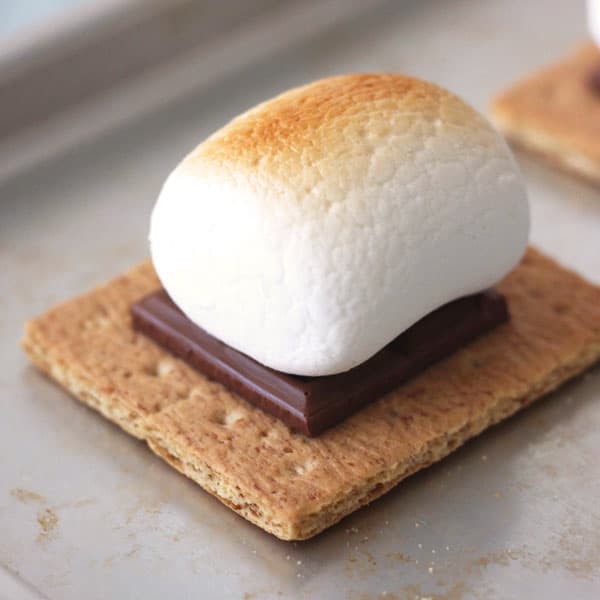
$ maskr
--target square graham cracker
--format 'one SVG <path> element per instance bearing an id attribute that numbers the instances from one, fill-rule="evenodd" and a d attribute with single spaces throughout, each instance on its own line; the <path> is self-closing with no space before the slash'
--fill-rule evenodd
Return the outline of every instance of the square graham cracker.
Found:
<path id="1" fill-rule="evenodd" d="M 298 540 L 312 537 L 395 486 L 400 480 L 440 459 L 488 427 L 504 419 L 592 365 L 600 358 L 600 289 L 530 248 L 521 263 L 497 287 L 508 299 L 512 320 L 477 340 L 316 438 L 304 437 L 175 358 L 131 327 L 129 304 L 160 286 L 149 261 L 87 294 L 58 306 L 26 324 L 23 346 L 36 365 L 82 401 L 136 437 L 145 439 L 154 452 L 245 518 L 283 540 Z"/>
<path id="2" fill-rule="evenodd" d="M 558 166 L 582 177 L 600 186 L 600 92 L 593 89 L 589 82 L 592 72 L 600 67 L 600 50 L 592 43 L 586 43 L 561 61 L 532 74 L 497 97 L 491 104 L 491 118 L 509 140 L 517 145 L 542 155 Z"/>

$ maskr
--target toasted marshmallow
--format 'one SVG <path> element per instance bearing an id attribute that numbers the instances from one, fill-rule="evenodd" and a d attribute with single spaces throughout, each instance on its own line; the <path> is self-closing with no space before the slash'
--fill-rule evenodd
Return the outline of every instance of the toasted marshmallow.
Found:
<path id="1" fill-rule="evenodd" d="M 342 372 L 360 364 L 429 312 L 452 300 L 491 287 L 518 263 L 528 242 L 529 206 L 520 173 L 506 144 L 481 115 L 452 94 L 432 84 L 399 75 L 347 75 L 323 80 L 285 93 L 246 112 L 204 141 L 176 167 L 165 183 L 152 214 L 150 235 L 152 258 L 160 280 L 173 300 L 193 322 L 229 345 L 274 369 L 300 375 L 318 376 Z"/>
<path id="2" fill-rule="evenodd" d="M 592 38 L 598 47 L 600 48 L 600 0 L 588 0 L 587 4 L 588 20 L 588 28 Z"/>

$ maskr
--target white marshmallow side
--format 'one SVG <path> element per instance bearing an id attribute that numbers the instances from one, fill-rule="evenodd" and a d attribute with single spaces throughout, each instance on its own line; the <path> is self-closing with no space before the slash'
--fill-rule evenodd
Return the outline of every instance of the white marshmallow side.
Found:
<path id="1" fill-rule="evenodd" d="M 588 29 L 592 38 L 598 47 L 600 48 L 600 0 L 588 0 L 587 3 Z"/>
<path id="2" fill-rule="evenodd" d="M 520 178 L 503 144 L 499 142 L 493 158 L 475 146 L 467 160 L 422 155 L 421 164 L 398 170 L 386 186 L 353 190 L 343 203 L 334 204 L 324 215 L 306 215 L 301 206 L 278 198 L 273 211 L 263 197 L 269 191 L 177 172 L 167 180 L 152 216 L 151 248 L 157 274 L 173 299 L 192 320 L 218 338 L 274 369 L 304 375 L 325 375 L 348 370 L 367 359 L 417 320 L 450 300 L 491 287 L 516 264 L 524 252 L 528 236 L 528 208 Z"/>

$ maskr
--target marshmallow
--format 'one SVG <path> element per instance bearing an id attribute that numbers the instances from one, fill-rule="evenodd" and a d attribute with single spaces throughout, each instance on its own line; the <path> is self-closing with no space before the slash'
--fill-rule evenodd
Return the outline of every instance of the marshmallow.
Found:
<path id="1" fill-rule="evenodd" d="M 600 0 L 588 0 L 587 6 L 588 18 L 588 28 L 592 38 L 598 47 L 600 48 Z"/>
<path id="2" fill-rule="evenodd" d="M 457 97 L 433 84 L 397 75 L 348 75 L 322 80 L 285 93 L 246 112 L 207 139 L 188 155 L 167 179 L 152 214 L 150 238 L 154 268 L 171 298 L 193 322 L 229 345 L 274 369 L 300 375 L 317 376 L 342 372 L 360 364 L 429 312 L 452 300 L 491 287 L 516 265 L 526 249 L 529 225 L 528 200 L 518 169 L 506 144 L 483 117 Z"/>

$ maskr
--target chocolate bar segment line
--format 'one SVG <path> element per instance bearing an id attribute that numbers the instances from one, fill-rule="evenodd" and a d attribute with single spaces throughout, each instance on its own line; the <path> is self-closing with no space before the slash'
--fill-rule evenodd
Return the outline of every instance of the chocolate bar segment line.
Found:
<path id="1" fill-rule="evenodd" d="M 344 373 L 319 377 L 304 377 L 282 373 L 265 366 L 225 344 L 191 322 L 170 299 L 165 290 L 159 290 L 148 295 L 132 305 L 131 310 L 134 327 L 207 376 L 221 383 L 250 402 L 306 435 L 313 436 L 338 423 L 365 405 L 376 400 L 437 361 L 449 355 L 476 337 L 490 330 L 508 319 L 508 310 L 504 298 L 495 291 L 490 290 L 453 301 L 432 312 L 399 336 L 367 361 Z"/>

